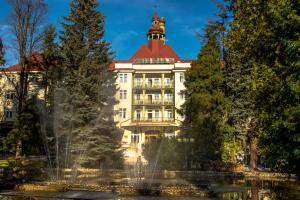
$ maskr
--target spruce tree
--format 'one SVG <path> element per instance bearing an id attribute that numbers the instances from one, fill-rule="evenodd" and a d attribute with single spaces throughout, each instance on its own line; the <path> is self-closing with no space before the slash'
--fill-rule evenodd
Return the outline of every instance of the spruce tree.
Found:
<path id="1" fill-rule="evenodd" d="M 50 25 L 45 27 L 43 34 L 41 47 L 41 51 L 43 59 L 43 65 L 44 69 L 43 76 L 43 84 L 44 88 L 45 104 L 48 109 L 49 109 L 48 112 L 52 111 L 53 103 L 53 93 L 54 87 L 59 75 L 60 66 L 62 61 L 61 54 L 59 47 L 55 40 L 57 39 L 56 29 L 54 26 Z"/>
<path id="2" fill-rule="evenodd" d="M 185 117 L 184 126 L 188 127 L 187 129 L 191 137 L 193 137 L 195 141 L 193 144 L 194 163 L 200 164 L 206 161 L 217 160 L 222 160 L 223 146 L 226 136 L 230 132 L 230 128 L 227 124 L 227 111 L 229 103 L 225 96 L 224 89 L 224 79 L 220 61 L 221 57 L 220 38 L 220 26 L 214 23 L 212 24 L 208 24 L 205 30 L 205 44 L 202 48 L 198 56 L 197 60 L 192 63 L 192 67 L 187 71 L 185 84 L 186 90 L 186 101 L 183 106 L 183 113 Z"/>
<path id="3" fill-rule="evenodd" d="M 63 28 L 60 38 L 62 47 L 61 49 L 63 57 L 62 78 L 57 85 L 55 94 L 55 124 L 57 137 L 61 145 L 65 145 L 60 154 L 65 158 L 57 164 L 66 167 L 86 166 L 95 167 L 101 165 L 109 160 L 117 160 L 119 157 L 117 136 L 119 132 L 113 120 L 114 115 L 113 106 L 116 102 L 114 96 L 116 91 L 115 80 L 115 75 L 109 69 L 109 65 L 112 59 L 112 54 L 110 50 L 110 44 L 103 39 L 104 31 L 104 17 L 102 13 L 97 10 L 98 4 L 97 0 L 72 0 L 70 6 L 70 16 L 64 17 Z"/>

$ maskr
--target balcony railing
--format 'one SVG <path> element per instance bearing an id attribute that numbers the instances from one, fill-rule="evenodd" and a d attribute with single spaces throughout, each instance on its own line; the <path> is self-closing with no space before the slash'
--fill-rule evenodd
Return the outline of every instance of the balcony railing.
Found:
<path id="1" fill-rule="evenodd" d="M 134 100 L 134 103 L 132 104 L 137 105 L 173 105 L 174 103 L 174 101 L 170 100 L 163 100 L 165 101 L 161 100 Z"/>
<path id="2" fill-rule="evenodd" d="M 154 118 L 135 118 L 131 121 L 133 122 L 140 123 L 138 122 L 149 123 L 170 123 L 175 121 L 175 119 L 173 118 L 168 118 L 156 117 L 158 118 L 152 117 Z"/>
<path id="3" fill-rule="evenodd" d="M 169 88 L 173 88 L 173 82 L 161 84 L 162 83 L 151 83 L 153 84 L 146 83 L 144 84 L 140 82 L 135 82 L 134 84 L 134 88 L 143 89 L 156 89 Z"/>
<path id="4" fill-rule="evenodd" d="M 175 59 L 173 58 L 137 58 L 133 60 L 133 63 L 136 64 L 171 64 L 175 62 Z"/>

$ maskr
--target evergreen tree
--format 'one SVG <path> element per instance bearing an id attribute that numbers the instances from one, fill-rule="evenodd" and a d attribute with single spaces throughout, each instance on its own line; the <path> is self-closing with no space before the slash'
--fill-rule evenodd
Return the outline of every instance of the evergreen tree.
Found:
<path id="1" fill-rule="evenodd" d="M 16 151 L 17 147 L 17 141 L 23 141 L 22 149 L 22 153 L 32 155 L 39 155 L 44 154 L 44 149 L 42 143 L 42 139 L 40 135 L 40 129 L 39 116 L 37 110 L 36 103 L 38 100 L 36 96 L 31 97 L 33 98 L 28 99 L 25 105 L 22 113 L 18 115 L 15 121 L 14 120 L 13 128 L 7 136 L 5 137 L 3 142 L 6 150 L 12 150 Z"/>
<path id="2" fill-rule="evenodd" d="M 102 13 L 97 10 L 98 2 L 95 0 L 72 0 L 70 6 L 70 16 L 64 17 L 63 30 L 61 34 L 62 52 L 64 58 L 62 71 L 62 80 L 58 82 L 55 94 L 55 124 L 58 141 L 65 146 L 60 153 L 64 155 L 64 159 L 57 164 L 65 167 L 76 166 L 98 166 L 109 160 L 115 160 L 119 156 L 118 147 L 119 142 L 116 139 L 119 132 L 113 120 L 114 115 L 113 108 L 115 101 L 114 96 L 116 91 L 115 82 L 115 75 L 109 70 L 112 54 L 110 51 L 110 44 L 103 39 L 104 31 L 104 17 Z"/>
<path id="3" fill-rule="evenodd" d="M 43 77 L 44 85 L 43 83 L 44 89 L 45 103 L 46 107 L 48 107 L 50 113 L 52 111 L 53 103 L 53 97 L 54 97 L 53 93 L 54 87 L 59 75 L 60 67 L 62 60 L 60 51 L 59 46 L 56 42 L 57 35 L 55 29 L 55 27 L 51 25 L 45 27 L 43 34 L 42 41 L 41 50 L 43 58 L 43 62 L 44 72 Z"/>
<path id="4" fill-rule="evenodd" d="M 235 133 L 241 137 L 245 137 L 245 143 L 249 144 L 248 150 L 250 154 L 250 167 L 253 169 L 257 169 L 258 143 L 257 125 L 258 115 L 255 109 L 256 87 L 257 76 L 255 62 L 249 53 L 250 49 L 257 45 L 250 39 L 256 35 L 252 33 L 258 29 L 251 20 L 254 19 L 248 16 L 257 15 L 258 10 L 248 9 L 249 2 L 237 1 L 233 3 L 233 11 L 234 19 L 231 25 L 231 30 L 228 35 L 226 42 L 228 50 L 226 70 L 226 82 L 228 90 L 228 95 L 232 102 L 231 112 L 229 114 L 230 122 L 234 128 Z"/>
<path id="5" fill-rule="evenodd" d="M 185 117 L 184 126 L 188 127 L 190 137 L 194 138 L 195 142 L 193 144 L 194 162 L 198 164 L 210 160 L 221 160 L 223 151 L 223 146 L 226 134 L 230 133 L 230 128 L 227 124 L 227 111 L 229 103 L 224 94 L 224 79 L 220 61 L 221 57 L 220 44 L 220 35 L 221 27 L 215 23 L 209 23 L 205 29 L 205 44 L 202 48 L 197 60 L 192 63 L 192 67 L 187 71 L 185 84 L 186 90 L 186 101 L 183 106 L 183 113 Z"/>
<path id="6" fill-rule="evenodd" d="M 254 57 L 258 65 L 257 74 L 257 84 L 256 107 L 259 114 L 260 135 L 262 150 L 266 157 L 267 162 L 272 169 L 290 172 L 299 172 L 300 168 L 300 74 L 300 13 L 300 2 L 291 0 L 271 0 L 266 2 L 261 0 L 260 4 L 263 9 L 260 17 L 256 20 L 258 25 L 263 28 L 259 36 L 263 38 L 254 38 L 259 42 L 253 51 L 260 52 L 261 56 Z M 260 19 L 262 15 L 264 18 Z"/>
<path id="7" fill-rule="evenodd" d="M 234 1 L 233 6 L 234 19 L 227 42 L 227 46 L 229 50 L 229 55 L 227 73 L 227 82 L 230 89 L 230 94 L 233 101 L 234 108 L 231 114 L 234 123 L 240 130 L 246 134 L 250 141 L 250 163 L 252 168 L 256 167 L 258 147 L 258 140 L 260 138 L 261 152 L 266 154 L 266 159 L 273 169 L 294 170 L 299 169 L 299 128 L 299 13 L 299 2 L 290 0 L 272 0 L 268 1 L 258 0 L 248 0 L 244 1 Z"/>

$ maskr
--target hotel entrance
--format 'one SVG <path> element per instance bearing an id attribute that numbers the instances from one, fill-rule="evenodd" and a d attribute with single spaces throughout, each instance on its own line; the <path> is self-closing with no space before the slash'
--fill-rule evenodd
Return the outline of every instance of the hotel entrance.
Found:
<path id="1" fill-rule="evenodd" d="M 152 141 L 155 140 L 160 136 L 161 132 L 158 130 L 148 130 L 146 131 L 145 132 L 145 144 L 147 144 Z"/>

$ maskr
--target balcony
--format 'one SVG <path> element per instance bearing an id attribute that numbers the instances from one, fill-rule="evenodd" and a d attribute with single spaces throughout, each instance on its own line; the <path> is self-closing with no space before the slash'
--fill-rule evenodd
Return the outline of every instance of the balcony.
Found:
<path id="1" fill-rule="evenodd" d="M 134 100 L 133 103 L 133 105 L 172 105 L 174 104 L 173 100 Z"/>
<path id="2" fill-rule="evenodd" d="M 136 118 L 132 119 L 132 122 L 137 123 L 171 123 L 175 122 L 175 119 L 173 118 L 165 118 L 160 117 L 156 118 Z"/>
<path id="3" fill-rule="evenodd" d="M 166 89 L 173 88 L 173 82 L 165 83 L 164 84 L 158 83 L 144 83 L 144 84 L 140 82 L 134 82 L 134 86 L 132 86 L 136 89 L 164 89 L 164 88 Z"/>

